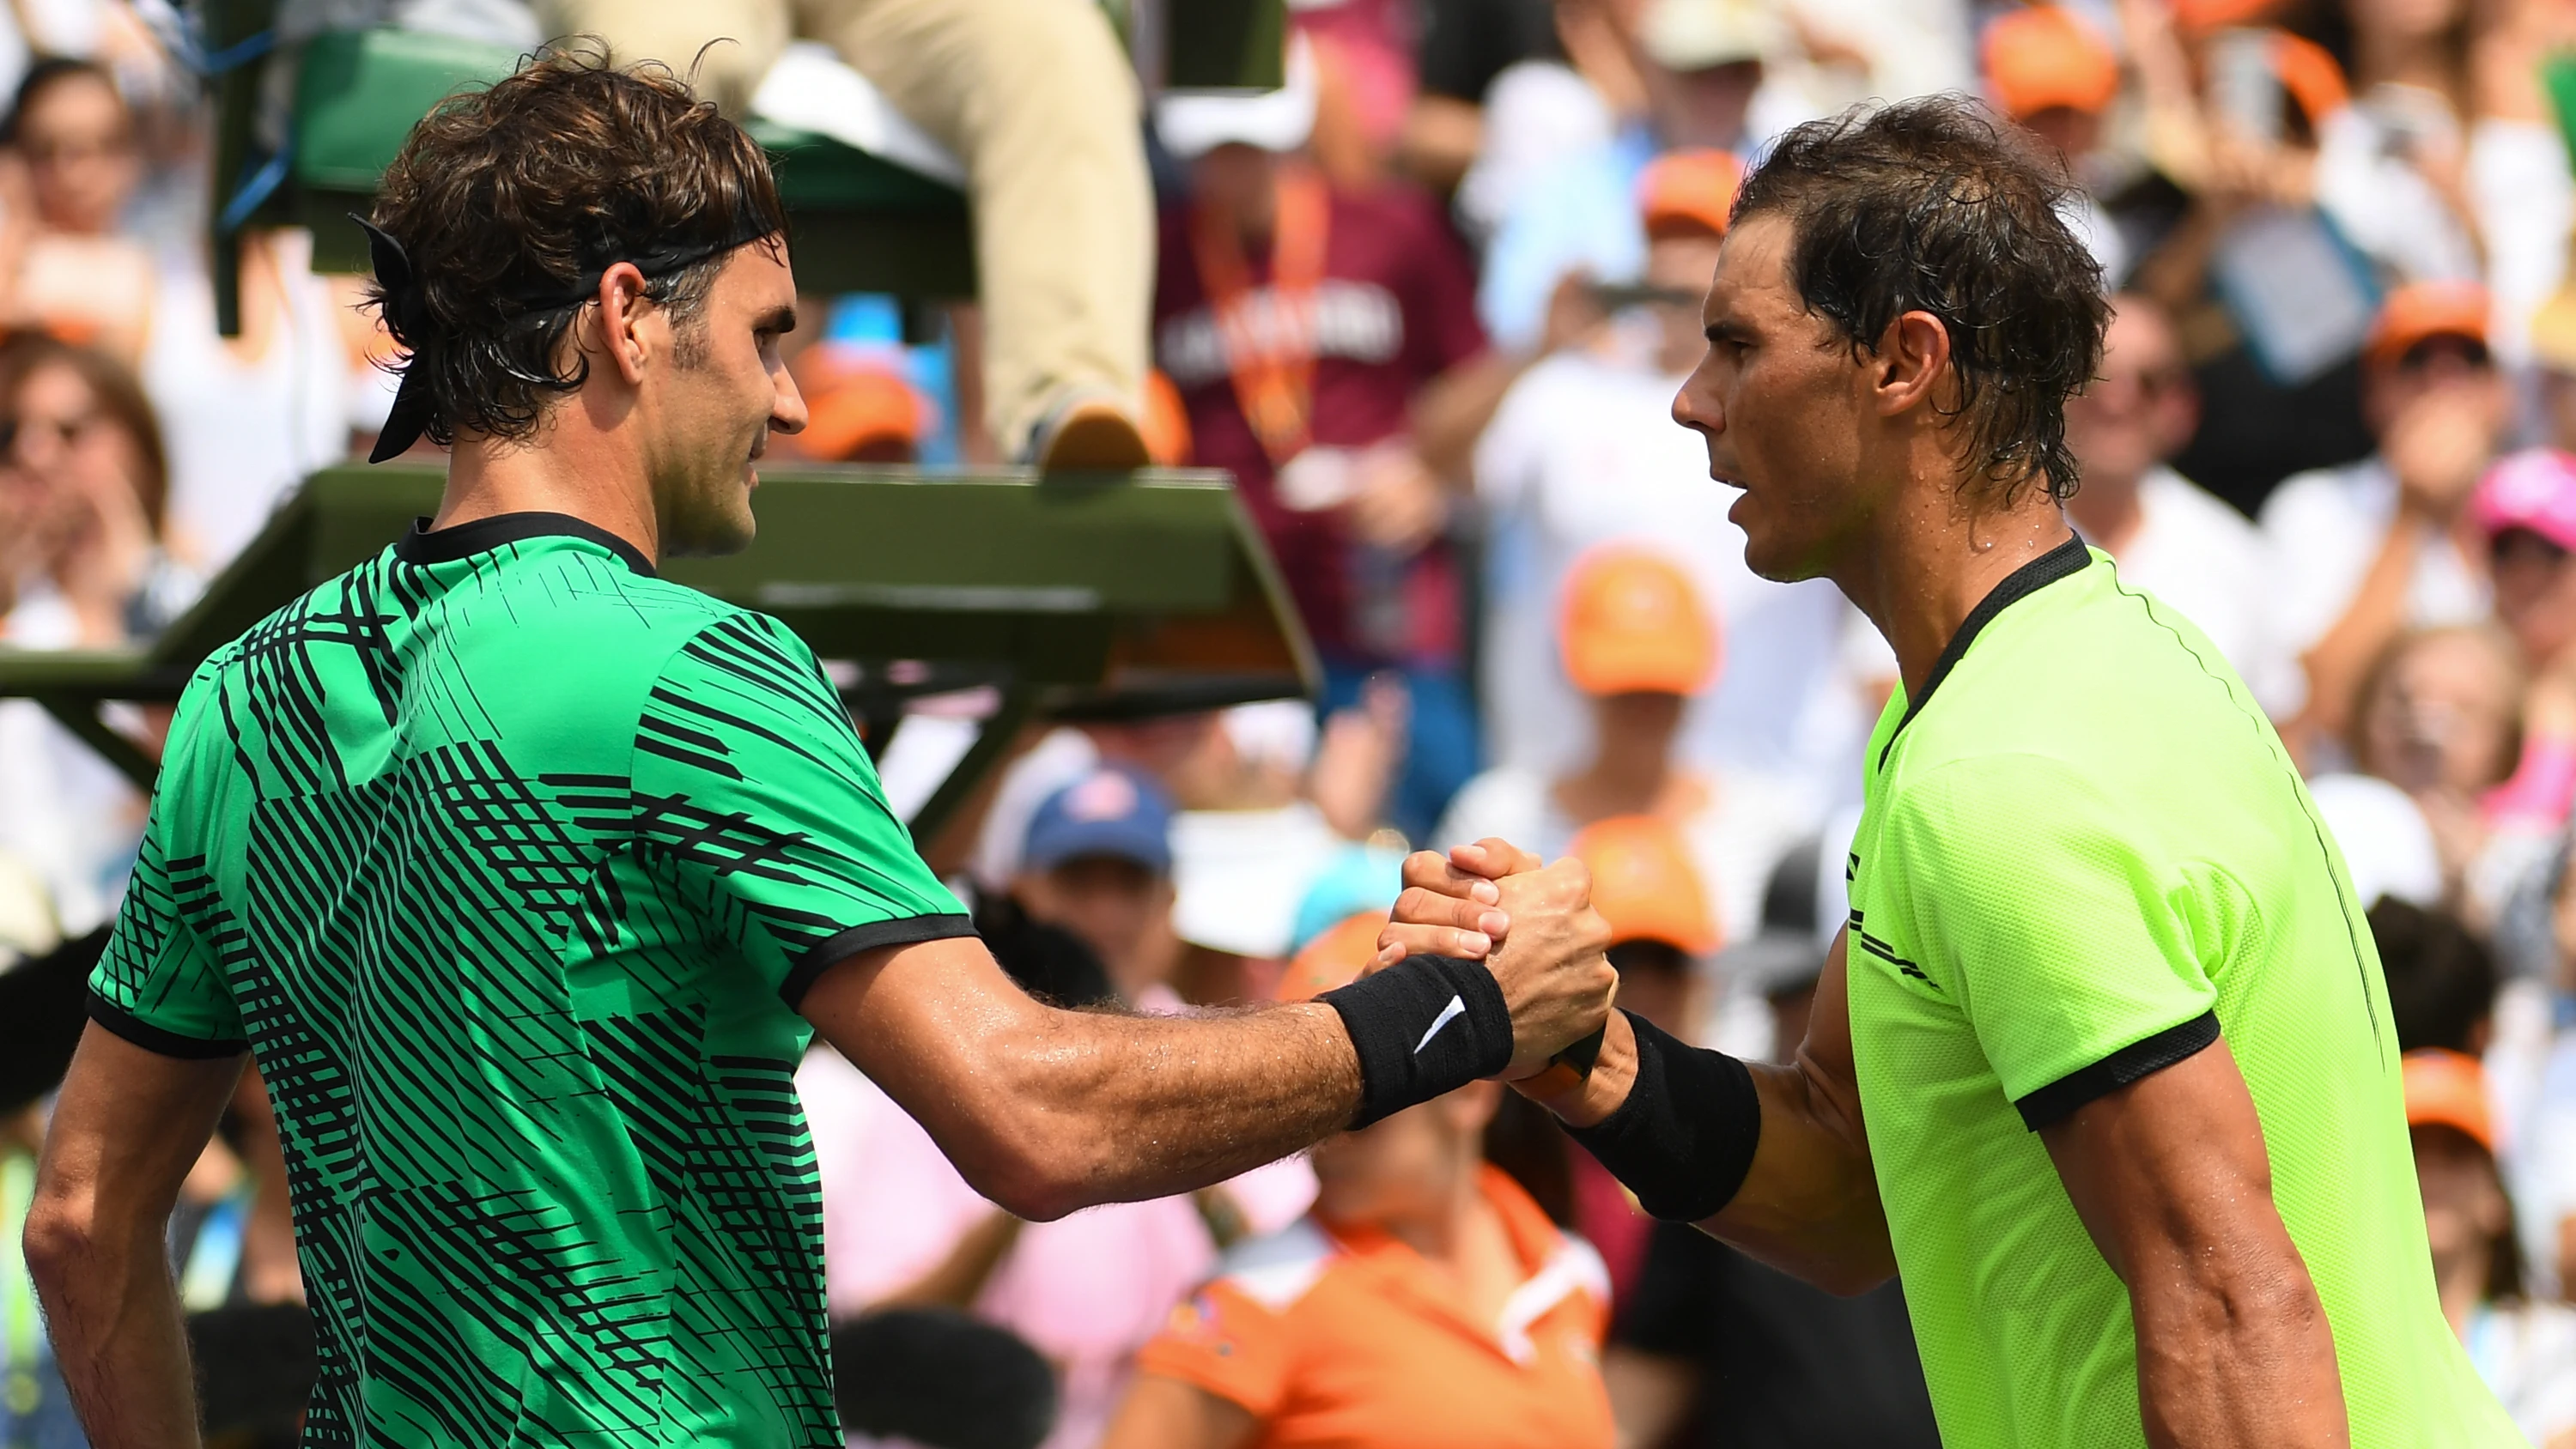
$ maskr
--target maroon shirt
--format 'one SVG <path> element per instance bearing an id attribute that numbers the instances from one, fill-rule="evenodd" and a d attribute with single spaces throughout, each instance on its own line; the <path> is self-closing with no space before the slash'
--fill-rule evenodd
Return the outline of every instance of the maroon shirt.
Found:
<path id="1" fill-rule="evenodd" d="M 1315 298 L 1317 345 L 1309 431 L 1315 446 L 1361 448 L 1404 434 L 1414 393 L 1440 373 L 1483 352 L 1486 341 L 1474 314 L 1473 277 L 1463 252 L 1427 200 L 1396 189 L 1357 194 L 1331 192 L 1324 273 Z M 1331 658 L 1360 663 L 1397 662 L 1367 644 L 1356 623 L 1351 541 L 1338 510 L 1297 512 L 1279 504 L 1270 461 L 1239 406 L 1192 246 L 1187 208 L 1173 208 L 1161 217 L 1154 327 L 1156 365 L 1173 381 L 1187 411 L 1197 465 L 1230 470 L 1267 538 L 1318 648 Z M 1460 638 L 1455 570 L 1446 547 L 1437 543 L 1406 565 L 1401 589 L 1409 628 L 1400 654 L 1415 662 L 1454 661 Z M 1269 250 L 1248 246 L 1246 260 L 1258 302 L 1268 294 Z"/>

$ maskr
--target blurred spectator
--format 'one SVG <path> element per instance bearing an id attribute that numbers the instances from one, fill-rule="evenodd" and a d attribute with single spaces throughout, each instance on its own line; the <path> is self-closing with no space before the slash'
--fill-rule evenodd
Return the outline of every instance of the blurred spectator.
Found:
<path id="1" fill-rule="evenodd" d="M 975 1195 L 919 1126 L 837 1055 L 817 1049 L 798 1073 L 823 1184 L 827 1296 L 836 1319 L 887 1307 L 942 1307 L 967 1310 L 1026 1339 L 1056 1368 L 1062 1388 L 1050 1449 L 1086 1449 L 1095 1442 L 1127 1379 L 1131 1357 L 1233 1236 L 1286 1224 L 1307 1206 L 1313 1181 L 1294 1159 L 1198 1194 L 1099 1208 L 1051 1223 L 1025 1224 Z M 1090 769 L 1043 801 L 1030 819 L 1012 903 L 978 915 L 1002 964 L 1026 987 L 1079 1005 L 1095 999 L 1090 982 L 1104 980 L 1126 1010 L 1182 1010 L 1167 978 L 1174 959 L 1169 798 L 1149 773 L 1126 765 Z"/>
<path id="2" fill-rule="evenodd" d="M 2045 2 L 2009 11 L 1990 22 L 1980 42 L 1980 65 L 1987 94 L 2002 112 L 2031 131 L 2064 160 L 2069 174 L 2084 187 L 2070 221 L 2078 227 L 2102 267 L 2106 285 L 2116 289 L 2126 277 L 2128 259 L 2124 239 L 2091 188 L 2099 180 L 2096 156 L 2104 141 L 2105 117 L 2120 89 L 2120 62 L 2108 38 L 2067 8 Z M 2167 450 L 2187 439 L 2188 429 Z"/>
<path id="3" fill-rule="evenodd" d="M 2517 642 L 2532 681 L 2523 712 L 2519 763 L 2513 779 L 2487 799 L 2486 808 L 2492 824 L 2528 837 L 2536 847 L 2565 824 L 2576 792 L 2576 568 L 2568 567 L 2572 549 L 2576 549 L 2576 457 L 2551 449 L 2534 449 L 2509 456 L 2487 472 L 2471 500 L 2470 513 L 2488 545 L 2496 617 Z"/>
<path id="4" fill-rule="evenodd" d="M 1719 935 L 1756 920 L 1763 887 L 1783 850 L 1814 827 L 1815 804 L 1802 792 L 1755 772 L 1691 766 L 1675 747 L 1685 705 L 1716 676 L 1720 662 L 1716 629 L 1686 571 L 1662 555 L 1627 546 L 1605 546 L 1578 563 L 1564 583 L 1559 641 L 1567 672 L 1593 706 L 1593 746 L 1588 758 L 1558 773 L 1506 764 L 1487 771 L 1462 790 L 1432 838 L 1443 849 L 1495 835 L 1552 858 L 1564 853 L 1581 827 L 1615 816 L 1652 815 L 1672 821 L 1683 833 L 1715 911 Z"/>
<path id="5" fill-rule="evenodd" d="M 1592 873 L 1592 902 L 1611 929 L 1608 957 L 1619 974 L 1619 1006 L 1687 1041 L 1696 1041 L 1709 1004 L 1701 969 L 1723 941 L 1688 845 L 1669 821 L 1647 816 L 1623 816 L 1593 822 L 1575 835 L 1566 852 L 1583 860 Z M 1608 1272 L 1614 1310 L 1637 1288 L 1653 1223 L 1635 1204 L 1622 1185 L 1586 1152 L 1569 1153 L 1569 1178 L 1575 1227 L 1601 1253 Z"/>
<path id="6" fill-rule="evenodd" d="M 2542 443 L 2563 452 L 2576 452 L 2576 285 L 2564 286 L 2530 319 L 2527 347 L 2538 407 L 2537 434 Z"/>
<path id="7" fill-rule="evenodd" d="M 2484 1056 L 2492 1033 L 2498 980 L 2494 958 L 2485 943 L 2452 914 L 2384 897 L 2369 908 L 2368 921 L 2385 977 L 2393 1028 L 2401 1052 L 2437 1048 L 2471 1057 Z"/>
<path id="8" fill-rule="evenodd" d="M 1260 97 L 1171 96 L 1156 109 L 1165 145 L 1191 164 L 1191 199 L 1164 215 L 1156 305 L 1156 358 L 1186 404 L 1197 463 L 1230 469 L 1268 540 L 1326 667 L 1325 711 L 1353 706 L 1372 673 L 1400 674 L 1407 692 L 1410 744 L 1389 805 L 1393 823 L 1418 837 L 1426 829 L 1477 759 L 1476 723 L 1466 676 L 1457 561 L 1447 542 L 1450 479 L 1464 478 L 1468 450 L 1516 372 L 1513 364 L 1487 354 L 1472 311 L 1470 272 L 1439 218 L 1420 198 L 1393 189 L 1360 194 L 1337 188 L 1298 154 L 1314 123 L 1313 67 L 1303 47 L 1291 52 L 1289 87 Z"/>
<path id="9" fill-rule="evenodd" d="M 2520 0 L 2480 6 L 2469 0 L 2349 0 L 2341 9 L 2351 28 L 2352 102 L 2320 126 L 2315 181 L 2318 202 L 2350 240 L 2399 283 L 2484 279 L 2494 296 L 2495 337 L 2517 357 L 2524 324 L 2561 279 L 2576 201 L 2568 157 L 2532 77 L 2539 59 L 2528 27 L 2517 23 Z"/>
<path id="10" fill-rule="evenodd" d="M 1781 585 L 1756 577 L 1743 561 L 1743 532 L 1726 517 L 1738 491 L 1711 481 L 1702 440 L 1670 422 L 1671 397 L 1706 349 L 1699 315 L 1739 173 L 1734 157 L 1722 152 L 1677 150 L 1646 167 L 1633 202 L 1649 240 L 1642 286 L 1603 293 L 1618 311 L 1585 345 L 1555 351 L 1515 382 L 1477 448 L 1474 483 L 1487 520 L 1481 692 L 1492 764 L 1543 771 L 1571 768 L 1588 754 L 1591 714 L 1554 647 L 1566 571 L 1585 550 L 1616 541 L 1647 542 L 1684 564 L 1720 620 L 1726 668 L 1685 714 L 1681 758 L 1777 776 L 1828 800 L 1858 788 L 1850 764 L 1867 724 L 1841 670 L 1835 641 L 1852 611 L 1826 580 Z"/>
<path id="11" fill-rule="evenodd" d="M 1405 123 L 1402 152 L 1408 171 L 1439 193 L 1456 187 L 1487 143 L 1488 102 L 1499 79 L 1519 66 L 1547 66 L 1569 83 L 1570 108 L 1559 117 L 1579 125 L 1602 108 L 1598 98 L 1569 65 L 1565 33 L 1577 14 L 1600 10 L 1599 0 L 1425 0 L 1418 8 L 1420 28 L 1417 56 L 1418 90 Z"/>
<path id="12" fill-rule="evenodd" d="M 27 69 L 0 137 L 19 166 L 23 195 L 7 197 L 7 224 L 0 228 L 0 320 L 13 330 L 43 329 L 69 341 L 98 344 L 130 362 L 139 356 L 152 296 L 152 262 L 143 244 L 120 230 L 141 177 L 134 117 L 109 70 L 85 59 L 47 58 Z"/>
<path id="13" fill-rule="evenodd" d="M 2314 175 L 2318 130 L 2350 101 L 2342 70 L 2330 53 L 2306 38 L 2262 25 L 2268 6 L 2120 0 L 2119 9 L 2136 82 L 2139 154 L 2147 169 L 2108 200 L 2136 258 L 2127 285 L 2155 296 L 2177 319 L 2207 402 L 2201 430 L 2180 468 L 2250 515 L 2288 474 L 2347 461 L 2369 451 L 2361 420 L 2359 352 L 2381 289 L 2368 264 L 2316 206 Z"/>
<path id="14" fill-rule="evenodd" d="M 1621 1300 L 1603 1370 L 1625 1445 L 1747 1449 L 1837 1449 L 1850 1445 L 1932 1449 L 1939 1441 L 1900 1286 L 1892 1281 L 1857 1298 L 1838 1297 L 1760 1263 L 1687 1224 L 1658 1223 L 1652 1231 L 1636 1293 Z M 1826 949 L 1818 930 L 1821 898 L 1839 886 L 1843 851 L 1816 842 L 1789 853 L 1766 890 L 1761 930 L 1721 954 L 1716 967 L 1735 986 L 1765 995 L 1772 1006 L 1773 1032 L 1763 1056 L 1787 1061 L 1801 1045 Z"/>
<path id="15" fill-rule="evenodd" d="M 2284 647 L 2299 652 L 2310 684 L 2305 712 L 2290 734 L 2294 748 L 2312 752 L 2320 739 L 2341 733 L 2354 707 L 2362 673 L 2405 628 L 2471 622 L 2487 614 L 2489 592 L 2465 505 L 2505 426 L 2507 399 L 2487 343 L 2488 297 L 2473 283 L 2442 283 L 2404 287 L 2389 296 L 2372 328 L 2365 356 L 2365 411 L 2380 449 L 2361 462 L 2288 478 L 2263 507 L 2261 521 L 2270 544 L 2275 604 Z"/>
<path id="16" fill-rule="evenodd" d="M 1429 92 L 1429 79 L 1410 128 L 1417 172 L 1439 189 L 1456 186 L 1456 214 L 1471 240 L 1489 242 L 1528 184 L 1573 157 L 1597 150 L 1644 116 L 1648 97 L 1636 55 L 1635 35 L 1646 0 L 1559 0 L 1554 7 L 1554 38 L 1563 51 L 1521 59 L 1492 77 L 1477 109 Z"/>
<path id="17" fill-rule="evenodd" d="M 1552 298 L 1569 276 L 1623 284 L 1637 279 L 1645 262 L 1646 240 L 1635 206 L 1639 176 L 1654 157 L 1669 149 L 1704 148 L 1748 156 L 1773 127 L 1796 116 L 1754 117 L 1766 59 L 1787 45 L 1789 34 L 1776 12 L 1758 0 L 1648 0 L 1639 28 L 1637 62 L 1649 101 L 1646 116 L 1601 145 L 1567 159 L 1518 187 L 1489 248 L 1477 294 L 1478 313 L 1499 345 L 1522 350 L 1545 342 Z"/>
<path id="18" fill-rule="evenodd" d="M 1598 1255 L 1552 1225 L 1524 1189 L 1479 1157 L 1483 1132 L 1505 1088 L 1488 1080 L 1317 1145 L 1312 1154 L 1318 1187 L 1313 1213 L 1282 1232 L 1238 1245 L 1142 1353 L 1135 1383 L 1103 1442 L 1105 1449 L 1233 1449 L 1251 1443 L 1478 1449 L 1610 1449 L 1615 1435 L 1597 1364 L 1608 1290 Z M 1375 922 L 1362 917 L 1363 929 L 1328 931 L 1302 954 L 1280 986 L 1283 999 L 1302 999 L 1350 980 L 1374 953 Z"/>
<path id="19" fill-rule="evenodd" d="M 2484 797 L 2513 771 L 2526 678 L 2511 638 L 2489 625 L 2471 625 L 2419 630 L 2394 641 L 2366 679 L 2349 745 L 2358 772 L 2394 786 L 2412 801 L 2431 833 L 2442 872 L 2443 901 L 2478 927 L 2492 921 L 2504 887 L 2483 868 L 2490 837 Z"/>
<path id="20" fill-rule="evenodd" d="M 1060 928 L 1083 942 L 1099 958 L 1118 997 L 1129 1004 L 1167 1011 L 1180 1005 L 1166 984 L 1175 944 L 1168 925 L 1174 896 L 1170 842 L 1172 807 L 1160 785 L 1139 771 L 1103 766 L 1054 794 L 1033 816 L 1014 894 L 1031 919 Z"/>
<path id="21" fill-rule="evenodd" d="M 2439 1299 L 2477 1369 L 2536 1447 L 2557 1449 L 2576 1444 L 2576 1308 L 2526 1298 L 2512 1206 L 2500 1173 L 2485 1078 L 2475 1058 L 2440 1049 L 2409 1052 L 2403 1064 L 2405 1100 Z"/>
<path id="22" fill-rule="evenodd" d="M 149 636 L 193 588 L 160 547 L 167 485 L 162 439 L 132 375 L 106 355 L 35 336 L 0 347 L 0 543 L 10 548 L 10 576 L 0 580 L 0 644 L 21 648 L 110 648 Z M 110 919 L 140 839 L 146 802 L 123 775 L 30 700 L 0 701 L 0 848 L 41 875 L 62 935 L 81 937 Z M 148 738 L 152 728 L 140 713 L 120 709 L 110 720 L 131 735 Z"/>
<path id="23" fill-rule="evenodd" d="M 2202 629 L 2272 714 L 2294 710 L 2302 688 L 2293 666 L 2274 646 L 2274 581 L 2266 570 L 2262 538 L 2248 520 L 2167 466 L 2197 424 L 2198 396 L 2170 322 L 2160 306 L 2141 294 L 2116 296 L 2099 376 L 2066 406 L 2066 437 L 2082 469 L 2082 485 L 2066 505 L 2069 519 L 2087 541 L 2114 555 L 2122 578 L 2152 593 Z"/>

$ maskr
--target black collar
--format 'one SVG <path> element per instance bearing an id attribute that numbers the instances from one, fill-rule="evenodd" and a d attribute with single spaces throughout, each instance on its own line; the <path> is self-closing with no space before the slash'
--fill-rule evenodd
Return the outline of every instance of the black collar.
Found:
<path id="1" fill-rule="evenodd" d="M 652 561 L 633 544 L 593 524 L 568 515 L 549 512 L 517 512 L 490 516 L 436 530 L 429 529 L 429 518 L 416 518 L 410 530 L 395 545 L 397 556 L 409 564 L 424 565 L 452 562 L 531 538 L 562 535 L 586 540 L 611 550 L 641 577 L 656 577 Z"/>
<path id="2" fill-rule="evenodd" d="M 2092 562 L 2092 555 L 2081 537 L 2072 536 L 2065 542 L 2019 568 L 2002 580 L 1974 607 L 1937 658 L 1919 694 L 1910 698 L 1907 710 L 1880 753 L 1879 766 L 1882 770 L 1897 738 L 1926 705 L 1936 689 L 1959 662 L 1981 630 L 2010 605 L 2048 585 L 2076 573 Z"/>

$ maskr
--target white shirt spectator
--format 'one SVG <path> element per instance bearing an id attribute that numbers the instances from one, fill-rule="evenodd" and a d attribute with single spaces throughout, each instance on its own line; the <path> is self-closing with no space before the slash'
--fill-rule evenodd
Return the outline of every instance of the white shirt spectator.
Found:
<path id="1" fill-rule="evenodd" d="M 2138 522 L 2116 557 L 2119 576 L 2173 607 L 2206 634 L 2268 710 L 2278 715 L 2298 706 L 2301 687 L 2294 660 L 2286 658 L 2275 642 L 2273 589 L 2266 565 L 2262 535 L 2242 514 L 2166 466 L 2157 465 L 2139 481 Z"/>
<path id="2" fill-rule="evenodd" d="M 2398 503 L 2398 482 L 2383 460 L 2376 455 L 2353 464 L 2301 473 L 2283 482 L 2263 506 L 2260 522 L 2270 556 L 2268 593 L 2279 629 L 2277 645 L 2294 659 L 2311 649 L 2347 611 L 2379 550 Z M 2406 600 L 2406 625 L 2424 627 L 2475 622 L 2488 614 L 2488 588 L 2483 572 L 2446 536 L 2432 541 L 2419 557 Z"/>
<path id="3" fill-rule="evenodd" d="M 2565 270 L 2566 240 L 2576 217 L 2576 192 L 2564 145 L 2554 127 L 2536 122 L 2482 118 L 2464 131 L 2442 98 L 2411 87 L 2382 84 L 2322 121 L 2315 174 L 2318 203 L 2353 244 L 2404 282 L 2484 278 L 2494 296 L 2493 330 L 2500 353 L 2519 360 L 2529 317 L 2556 288 Z M 2410 154 L 2458 154 L 2464 146 L 2463 185 L 2484 249 Z"/>
<path id="4" fill-rule="evenodd" d="M 1584 758 L 1590 747 L 1589 714 L 1562 667 L 1556 641 L 1562 584 L 1573 559 L 1603 542 L 1643 543 L 1674 556 L 1719 615 L 1721 671 L 1714 687 L 1695 701 L 1681 735 L 1684 760 L 1774 776 L 1810 789 L 1822 803 L 1857 790 L 1854 762 L 1869 721 L 1841 669 L 1837 643 L 1848 606 L 1827 580 L 1782 585 L 1759 578 L 1743 562 L 1744 534 L 1725 516 L 1739 491 L 1710 480 L 1703 442 L 1669 418 L 1679 379 L 1582 352 L 1567 352 L 1533 366 L 1509 391 L 1477 448 L 1475 486 L 1490 515 L 1483 699 L 1490 762 L 1551 773 Z"/>
<path id="5" fill-rule="evenodd" d="M 1466 231 L 1479 242 L 1491 238 L 1524 186 L 1575 154 L 1607 145 L 1615 132 L 1615 119 L 1595 88 L 1571 67 L 1557 61 L 1535 60 L 1518 62 L 1498 73 L 1486 92 L 1479 152 L 1457 189 L 1456 207 Z"/>
<path id="6" fill-rule="evenodd" d="M 2552 1445 L 2576 1427 L 2576 1310 L 2559 1303 L 2525 1301 L 2506 1304 L 2484 1304 L 2472 1312 L 2462 1335 L 2468 1354 L 2484 1380 L 2534 1445 Z"/>

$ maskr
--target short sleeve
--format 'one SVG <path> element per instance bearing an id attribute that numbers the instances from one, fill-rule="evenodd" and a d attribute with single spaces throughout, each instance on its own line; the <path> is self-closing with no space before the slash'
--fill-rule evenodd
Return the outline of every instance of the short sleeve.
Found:
<path id="1" fill-rule="evenodd" d="M 2216 990 L 2200 959 L 2188 910 L 2194 883 L 2155 845 L 2153 826 L 2119 807 L 2063 763 L 2031 754 L 1955 761 L 1908 785 L 1892 800 L 1882 856 L 1898 864 L 1926 988 L 1944 994 L 1966 1015 L 1991 1067 L 2032 1130 L 2053 1124 L 2090 1101 L 2190 1056 L 2217 1039 Z"/>
<path id="2" fill-rule="evenodd" d="M 633 832 L 643 861 L 684 901 L 707 914 L 715 935 L 733 945 L 792 1009 L 825 968 L 864 950 L 975 934 L 963 908 L 920 858 L 903 823 L 894 816 L 840 701 L 807 647 L 774 619 L 739 613 L 706 626 L 666 664 L 640 712 L 632 755 Z"/>
<path id="3" fill-rule="evenodd" d="M 203 855 L 184 855 L 174 860 L 168 848 L 177 789 L 167 786 L 186 766 L 175 748 L 165 767 L 165 788 L 156 795 L 151 818 L 112 933 L 90 977 L 88 1007 L 91 1019 L 127 1041 L 161 1055 L 185 1058 L 226 1057 L 247 1051 L 246 1033 L 233 995 L 198 918 L 218 909 Z"/>
<path id="4" fill-rule="evenodd" d="M 1164 1329 L 1137 1354 L 1137 1372 L 1175 1378 L 1240 1406 L 1259 1420 L 1274 1418 L 1286 1399 L 1292 1361 L 1288 1324 L 1282 1316 L 1219 1279 L 1173 1309 Z"/>

